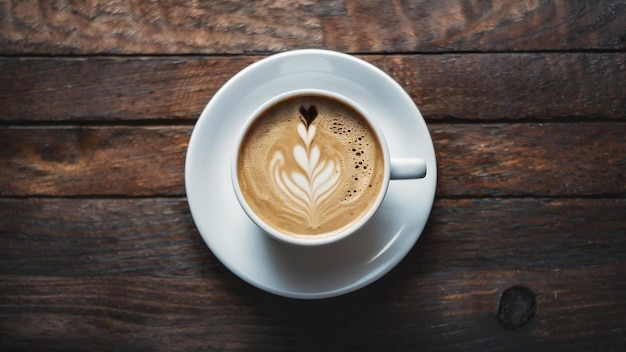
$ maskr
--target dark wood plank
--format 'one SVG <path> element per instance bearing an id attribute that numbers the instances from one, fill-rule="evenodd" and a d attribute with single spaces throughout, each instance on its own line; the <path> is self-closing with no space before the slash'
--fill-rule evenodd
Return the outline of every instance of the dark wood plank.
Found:
<path id="1" fill-rule="evenodd" d="M 297 46 L 322 46 L 322 33 L 313 6 L 307 6 L 296 1 L 264 1 L 253 4 L 245 1 L 211 2 L 191 2 L 180 0 L 164 2 L 154 1 L 147 5 L 137 1 L 111 3 L 107 1 L 73 2 L 51 3 L 47 1 L 12 2 L 3 0 L 1 4 L 5 15 L 0 23 L 3 30 L 1 51 L 6 54 L 91 54 L 95 53 L 136 54 L 241 53 L 247 52 L 276 51 Z"/>
<path id="2" fill-rule="evenodd" d="M 626 131 L 626 123 L 602 122 L 597 123 L 451 124 L 432 124 L 430 128 L 437 154 L 439 171 L 438 196 L 625 196 L 624 172 L 626 165 L 626 146 L 623 142 Z M 192 126 L 148 127 L 121 126 L 105 127 L 66 127 L 3 127 L 0 131 L 0 195 L 9 196 L 77 196 L 110 195 L 127 196 L 184 195 L 184 158 Z"/>
<path id="3" fill-rule="evenodd" d="M 470 267 L 485 269 L 515 269 L 520 267 L 561 269 L 586 268 L 611 263 L 624 263 L 626 259 L 626 236 L 624 232 L 624 220 L 626 216 L 626 199 L 557 199 L 517 198 L 476 198 L 472 199 L 440 199 L 436 200 L 424 234 L 420 239 L 409 265 L 417 272 L 435 270 L 440 266 L 450 270 L 463 271 Z"/>
<path id="4" fill-rule="evenodd" d="M 540 123 L 536 124 L 515 124 L 459 125 L 435 124 L 430 127 L 437 154 L 439 173 L 438 195 L 466 195 L 517 196 L 521 195 L 544 196 L 568 196 L 601 195 L 624 196 L 626 192 L 624 173 L 626 169 L 626 146 L 624 142 L 626 123 Z"/>
<path id="5" fill-rule="evenodd" d="M 425 117 L 430 120 L 445 118 L 493 120 L 523 119 L 527 118 L 546 119 L 578 117 L 586 119 L 605 118 L 626 119 L 626 100 L 623 95 L 626 79 L 626 53 L 528 54 L 507 54 L 426 55 L 394 56 L 362 56 L 366 60 L 387 72 L 402 85 L 413 98 Z M 0 58 L 0 91 L 0 121 L 101 121 L 173 119 L 194 121 L 208 101 L 227 79 L 261 57 L 173 57 L 169 58 L 102 58 L 78 59 L 56 58 Z"/>
<path id="6" fill-rule="evenodd" d="M 345 2 L 348 16 L 333 16 L 323 22 L 325 46 L 351 52 L 444 51 L 529 51 L 603 49 L 625 49 L 626 5 L 621 1 L 585 0 L 523 1 L 516 2 L 492 0 L 488 1 L 476 0 L 412 1 L 408 0 L 392 1 L 366 1 L 351 0 Z"/>
<path id="7" fill-rule="evenodd" d="M 0 199 L 0 271 L 5 274 L 66 275 L 75 276 L 141 273 L 162 276 L 200 276 L 206 274 L 206 269 L 215 269 L 216 263 L 196 230 L 184 198 L 98 199 L 36 198 Z"/>
<path id="8" fill-rule="evenodd" d="M 141 195 L 159 195 L 184 194 L 184 160 L 186 148 L 191 132 L 191 127 L 185 126 L 155 127 L 36 127 L 4 128 L 0 129 L 0 167 L 3 171 L 0 195 L 88 195 L 101 194 L 126 196 Z"/>
<path id="9" fill-rule="evenodd" d="M 214 92 L 239 70 L 252 63 L 252 58 L 234 58 L 209 59 L 169 58 L 163 59 L 141 58 L 119 59 L 115 58 L 73 59 L 56 58 L 44 59 L 0 59 L 0 76 L 5 83 L 0 89 L 1 120 L 17 121 L 23 120 L 56 121 L 99 120 L 114 121 L 118 120 L 171 119 L 176 118 L 195 119 Z"/>
<path id="10" fill-rule="evenodd" d="M 228 284 L 228 280 L 215 280 L 207 278 L 162 278 L 141 276 L 71 277 L 39 276 L 0 276 L 0 347 L 7 350 L 193 350 L 198 349 L 221 350 L 305 351 L 406 350 L 559 350 L 588 351 L 591 347 L 619 351 L 626 343 L 626 332 L 623 313 L 626 307 L 621 294 L 626 288 L 623 263 L 578 270 L 527 269 L 482 271 L 470 268 L 463 272 L 447 272 L 401 277 L 388 277 L 354 294 L 334 299 L 313 302 L 281 299 L 244 286 Z M 537 295 L 537 314 L 528 326 L 518 331 L 505 330 L 497 323 L 496 314 L 500 294 L 511 284 L 526 283 Z"/>
<path id="11" fill-rule="evenodd" d="M 328 1 L 265 0 L 253 4 L 244 0 L 221 2 L 190 2 L 181 0 L 149 3 L 96 1 L 84 2 L 15 1 L 1 0 L 0 5 L 0 53 L 13 55 L 30 54 L 76 55 L 91 54 L 203 54 L 276 52 L 295 48 L 320 47 L 353 52 L 404 52 L 585 50 L 589 49 L 622 50 L 626 47 L 626 6 L 620 0 L 582 0 L 526 1 L 522 2 L 463 0 L 427 1 Z"/>
<path id="12" fill-rule="evenodd" d="M 177 277 L 229 277 L 196 232 L 185 198 L 98 199 L 34 198 L 0 199 L 0 275 L 65 276 L 105 276 L 115 274 L 126 274 Z M 437 272 L 463 272 L 467 270 L 498 270 L 523 268 L 534 269 L 585 270 L 592 267 L 626 262 L 626 238 L 623 221 L 626 217 L 626 199 L 546 199 L 524 198 L 477 198 L 473 199 L 436 199 L 427 227 L 417 245 L 405 261 L 403 272 L 410 275 L 431 275 Z"/>
<path id="13" fill-rule="evenodd" d="M 626 117 L 626 99 L 623 93 L 626 88 L 626 54 L 543 54 L 478 54 L 413 56 L 391 57 L 385 56 L 366 58 L 386 71 L 408 91 L 426 118 L 430 120 L 443 118 L 492 120 L 547 119 L 576 117 L 585 119 Z"/>

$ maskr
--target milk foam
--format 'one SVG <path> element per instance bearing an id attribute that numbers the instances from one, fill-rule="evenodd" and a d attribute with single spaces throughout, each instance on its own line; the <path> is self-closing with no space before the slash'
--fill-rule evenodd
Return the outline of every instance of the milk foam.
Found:
<path id="1" fill-rule="evenodd" d="M 338 167 L 340 160 L 333 160 L 327 155 L 322 155 L 318 146 L 312 146 L 311 143 L 317 130 L 315 124 L 307 127 L 304 122 L 300 122 L 297 127 L 298 134 L 303 142 L 292 147 L 292 155 L 299 167 L 290 172 L 286 171 L 285 158 L 281 150 L 276 150 L 271 157 L 269 165 L 271 180 L 289 201 L 285 203 L 291 211 L 307 219 L 310 226 L 317 227 L 323 220 L 327 212 L 333 209 L 332 198 L 333 191 L 338 187 L 341 176 L 341 171 Z"/>
<path id="2" fill-rule="evenodd" d="M 258 118 L 244 139 L 238 162 L 240 187 L 250 207 L 268 224 L 288 234 L 305 236 L 337 232 L 359 220 L 360 216 L 367 212 L 378 196 L 383 178 L 383 165 L 382 148 L 368 125 L 357 112 L 341 103 L 324 97 L 313 96 L 292 98 L 273 106 Z M 317 108 L 316 117 L 310 122 L 300 112 L 303 106 Z"/>

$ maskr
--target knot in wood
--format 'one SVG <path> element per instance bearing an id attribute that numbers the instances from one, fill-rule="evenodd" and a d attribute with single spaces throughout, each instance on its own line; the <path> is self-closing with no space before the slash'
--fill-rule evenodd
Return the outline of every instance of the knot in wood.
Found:
<path id="1" fill-rule="evenodd" d="M 528 288 L 523 286 L 514 286 L 504 291 L 501 297 L 497 315 L 499 323 L 504 327 L 508 329 L 518 329 L 524 326 L 534 317 L 536 310 L 536 294 Z"/>

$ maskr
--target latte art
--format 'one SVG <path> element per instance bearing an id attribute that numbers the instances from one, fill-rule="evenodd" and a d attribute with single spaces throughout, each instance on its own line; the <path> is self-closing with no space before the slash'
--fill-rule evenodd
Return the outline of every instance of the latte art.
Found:
<path id="1" fill-rule="evenodd" d="M 286 234 L 297 237 L 324 234 L 331 235 L 349 227 L 367 213 L 375 202 L 382 186 L 384 165 L 382 148 L 372 129 L 360 114 L 350 107 L 336 100 L 319 96 L 297 96 L 282 101 L 272 106 L 258 116 L 244 137 L 239 151 L 237 165 L 239 186 L 243 196 L 251 209 L 268 225 Z"/>
<path id="2" fill-rule="evenodd" d="M 321 155 L 320 148 L 311 144 L 316 132 L 316 126 L 312 123 L 317 114 L 316 106 L 311 106 L 308 110 L 302 106 L 300 110 L 302 116 L 302 120 L 297 127 L 298 134 L 302 140 L 302 144 L 298 144 L 293 147 L 293 157 L 300 169 L 288 173 L 285 169 L 285 158 L 281 150 L 275 151 L 270 162 L 270 170 L 273 177 L 272 181 L 276 184 L 278 189 L 291 201 L 291 211 L 307 219 L 311 226 L 317 227 L 325 216 L 335 205 L 331 196 L 334 190 L 339 186 L 340 174 L 338 167 L 339 161 L 329 159 L 326 155 Z M 309 115 L 311 118 L 304 117 Z"/>

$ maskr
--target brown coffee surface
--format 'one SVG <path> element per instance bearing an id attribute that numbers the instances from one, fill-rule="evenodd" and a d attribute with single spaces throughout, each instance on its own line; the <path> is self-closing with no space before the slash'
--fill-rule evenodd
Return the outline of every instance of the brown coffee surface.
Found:
<path id="1" fill-rule="evenodd" d="M 384 158 L 381 145 L 371 127 L 357 111 L 337 100 L 319 96 L 297 96 L 282 101 L 265 110 L 253 123 L 244 137 L 238 156 L 238 182 L 244 198 L 252 210 L 267 224 L 285 234 L 298 237 L 329 235 L 342 231 L 361 219 L 371 208 L 378 197 L 384 178 Z"/>

